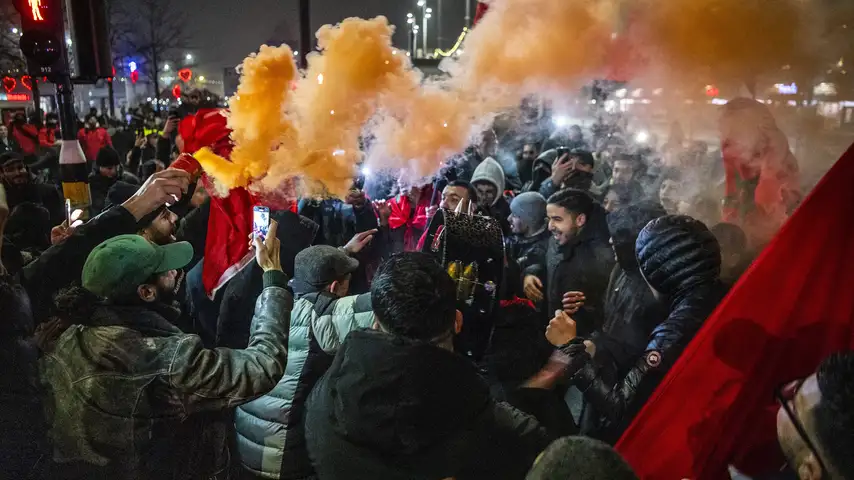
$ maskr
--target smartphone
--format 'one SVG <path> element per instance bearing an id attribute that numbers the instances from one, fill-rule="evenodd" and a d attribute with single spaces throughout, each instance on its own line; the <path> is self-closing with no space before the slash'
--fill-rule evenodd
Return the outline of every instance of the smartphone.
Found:
<path id="1" fill-rule="evenodd" d="M 71 201 L 70 199 L 66 199 L 65 203 L 66 213 L 66 218 L 67 224 L 69 227 L 73 224 L 72 217 L 72 206 Z"/>
<path id="2" fill-rule="evenodd" d="M 259 237 L 264 241 L 269 231 L 270 221 L 270 210 L 268 207 L 260 206 L 255 206 L 253 209 L 253 234 Z"/>

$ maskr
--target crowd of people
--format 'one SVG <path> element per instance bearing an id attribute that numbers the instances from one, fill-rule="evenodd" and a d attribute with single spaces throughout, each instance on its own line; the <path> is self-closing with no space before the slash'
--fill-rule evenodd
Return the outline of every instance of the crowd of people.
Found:
<path id="1" fill-rule="evenodd" d="M 170 165 L 184 149 L 178 112 L 113 122 L 94 111 L 85 117 L 77 136 L 89 166 L 89 210 L 69 215 L 62 194 L 56 150 L 56 118 L 48 115 L 40 132 L 22 116 L 0 129 L 0 227 L 2 255 L 0 266 L 0 478 L 19 479 L 606 479 L 635 479 L 634 471 L 612 448 L 709 316 L 768 241 L 768 232 L 748 228 L 769 209 L 751 195 L 770 173 L 763 168 L 733 168 L 730 158 L 741 146 L 722 138 L 720 151 L 685 139 L 676 124 L 666 143 L 636 143 L 622 128 L 504 126 L 489 130 L 433 177 L 415 185 L 379 175 L 356 179 L 346 198 L 301 199 L 288 209 L 273 209 L 268 234 L 248 239 L 254 259 L 212 292 L 202 283 L 205 244 L 225 241 L 208 236 L 212 201 L 198 177 Z M 778 438 L 792 479 L 854 479 L 854 352 L 829 356 L 809 378 L 797 380 L 779 390 Z M 784 181 L 781 208 L 790 213 L 800 199 Z M 734 170 L 748 187 L 728 188 Z M 448 252 L 469 241 L 480 252 Z M 480 262 L 458 262 L 468 255 L 485 255 Z M 494 237 L 504 258 L 491 256 Z M 485 301 L 471 290 L 487 292 Z"/>

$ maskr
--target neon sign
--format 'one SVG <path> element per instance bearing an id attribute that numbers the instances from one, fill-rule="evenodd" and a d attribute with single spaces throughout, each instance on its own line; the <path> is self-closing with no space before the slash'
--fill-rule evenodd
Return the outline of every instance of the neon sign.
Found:
<path id="1" fill-rule="evenodd" d="M 0 93 L 0 101 L 29 102 L 31 99 L 30 95 L 21 93 L 5 93 L 7 94 Z"/>

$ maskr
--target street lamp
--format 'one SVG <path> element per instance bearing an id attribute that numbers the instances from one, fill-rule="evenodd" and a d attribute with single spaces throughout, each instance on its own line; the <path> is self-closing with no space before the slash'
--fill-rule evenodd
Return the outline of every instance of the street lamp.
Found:
<path id="1" fill-rule="evenodd" d="M 193 59 L 193 55 L 189 53 L 188 52 L 185 56 L 185 60 L 188 61 L 192 61 Z"/>
<path id="2" fill-rule="evenodd" d="M 169 71 L 170 70 L 170 66 L 168 64 L 164 64 L 163 66 L 163 70 L 165 71 Z"/>
<path id="3" fill-rule="evenodd" d="M 432 8 L 426 7 L 422 16 L 422 25 L 423 33 L 422 31 L 423 38 L 422 42 L 423 46 L 422 47 L 424 51 L 424 57 L 427 58 L 428 56 L 427 44 L 428 34 L 428 27 L 427 20 L 432 17 Z M 424 7 L 426 4 L 424 0 L 420 0 L 419 3 L 420 6 Z"/>
<path id="4" fill-rule="evenodd" d="M 407 35 L 407 43 L 409 47 L 408 50 L 410 56 L 414 54 L 412 38 L 415 34 L 412 28 L 415 24 L 415 16 L 411 13 L 406 13 L 406 23 L 409 24 L 409 32 Z"/>
<path id="5" fill-rule="evenodd" d="M 418 36 L 419 28 L 420 28 L 416 23 L 412 28 L 413 36 L 412 34 L 413 40 L 413 53 L 417 58 L 418 46 Z"/>

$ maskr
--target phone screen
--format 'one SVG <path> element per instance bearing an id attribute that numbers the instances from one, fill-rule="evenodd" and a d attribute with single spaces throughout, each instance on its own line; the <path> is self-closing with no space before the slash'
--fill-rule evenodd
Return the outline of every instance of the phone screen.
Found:
<path id="1" fill-rule="evenodd" d="M 266 239 L 269 230 L 270 222 L 270 211 L 268 207 L 255 206 L 253 210 L 253 234 L 259 237 L 263 240 Z"/>

